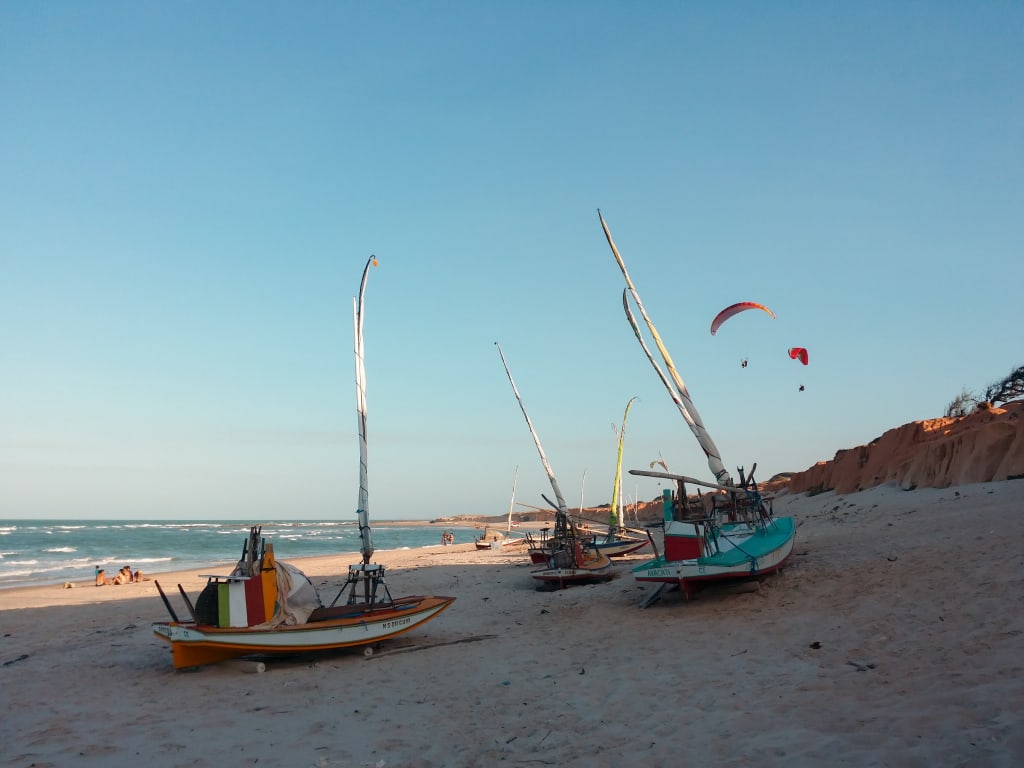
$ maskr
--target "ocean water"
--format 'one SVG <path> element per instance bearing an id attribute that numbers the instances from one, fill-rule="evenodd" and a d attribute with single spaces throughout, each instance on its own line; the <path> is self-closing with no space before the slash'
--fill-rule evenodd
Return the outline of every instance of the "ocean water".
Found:
<path id="1" fill-rule="evenodd" d="M 241 521 L 46 520 L 0 520 L 0 589 L 21 586 L 57 584 L 67 581 L 93 581 L 96 567 L 106 570 L 111 578 L 125 564 L 148 575 L 237 562 L 251 525 Z M 281 521 L 262 523 L 262 536 L 273 543 L 276 556 L 285 562 L 301 557 L 358 552 L 360 548 L 358 526 L 355 521 Z M 441 531 L 438 527 L 382 525 L 371 529 L 375 552 L 432 546 L 441 544 Z M 455 543 L 467 543 L 475 537 L 472 529 L 454 527 Z"/>

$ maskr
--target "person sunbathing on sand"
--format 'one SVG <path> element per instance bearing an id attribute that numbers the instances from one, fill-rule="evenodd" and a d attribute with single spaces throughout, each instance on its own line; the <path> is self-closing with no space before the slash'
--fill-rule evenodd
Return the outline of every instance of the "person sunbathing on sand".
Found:
<path id="1" fill-rule="evenodd" d="M 118 574 L 114 578 L 112 583 L 115 585 L 130 583 L 133 581 L 132 573 L 130 566 L 126 566 L 119 570 Z"/>
<path id="2" fill-rule="evenodd" d="M 133 572 L 130 566 L 123 566 L 113 579 L 105 575 L 105 569 L 97 569 L 95 579 L 95 586 L 114 585 L 118 585 L 130 583 L 138 583 L 144 580 L 142 571 L 138 570 Z"/>

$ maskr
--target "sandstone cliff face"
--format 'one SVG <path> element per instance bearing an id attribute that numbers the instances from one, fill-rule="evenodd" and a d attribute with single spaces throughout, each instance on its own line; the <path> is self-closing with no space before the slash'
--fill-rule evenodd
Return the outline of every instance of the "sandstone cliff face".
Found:
<path id="1" fill-rule="evenodd" d="M 936 487 L 1004 480 L 1024 475 L 1024 402 L 1013 402 L 1000 408 L 980 409 L 965 417 L 936 419 L 911 423 L 888 431 L 868 445 L 837 452 L 833 460 L 819 463 L 805 471 L 793 475 L 789 484 L 790 493 L 833 490 L 837 493 L 850 493 L 884 484 L 899 484 L 902 488 Z"/>

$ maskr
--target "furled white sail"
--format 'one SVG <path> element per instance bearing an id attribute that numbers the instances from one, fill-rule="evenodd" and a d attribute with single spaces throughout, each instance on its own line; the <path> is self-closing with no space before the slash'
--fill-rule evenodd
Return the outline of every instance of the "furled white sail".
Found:
<path id="1" fill-rule="evenodd" d="M 623 296 L 623 303 L 626 314 L 632 328 L 645 353 L 669 392 L 678 409 L 698 441 L 707 458 L 710 469 L 718 481 L 725 485 L 732 485 L 731 476 L 725 468 L 718 450 L 713 440 L 707 431 L 683 381 L 676 368 L 656 329 L 648 316 L 602 215 L 598 210 L 600 222 L 608 243 L 624 277 L 629 291 L 651 334 L 671 377 L 671 384 L 645 344 L 638 326 L 629 308 L 625 292 Z"/>
<path id="2" fill-rule="evenodd" d="M 619 510 L 621 506 L 621 475 L 624 441 L 627 419 L 633 402 L 639 398 L 634 396 L 627 403 L 624 413 L 621 428 L 617 430 L 618 445 L 617 450 L 616 472 L 613 485 L 609 524 L 609 533 L 623 528 L 623 524 L 619 517 Z"/>
<path id="3" fill-rule="evenodd" d="M 377 264 L 375 257 L 371 255 L 366 264 L 361 279 L 358 298 L 353 299 L 355 350 L 355 366 L 359 446 L 360 450 L 359 487 L 357 507 L 357 514 L 361 543 L 361 551 L 364 565 L 369 563 L 374 551 L 369 520 L 368 481 L 368 455 L 367 432 L 366 386 L 364 362 L 363 331 L 364 312 L 363 301 L 370 267 Z"/>

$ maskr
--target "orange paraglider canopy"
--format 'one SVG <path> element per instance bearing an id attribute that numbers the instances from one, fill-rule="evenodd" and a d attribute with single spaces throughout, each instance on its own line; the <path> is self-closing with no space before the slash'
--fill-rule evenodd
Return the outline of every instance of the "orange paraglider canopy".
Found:
<path id="1" fill-rule="evenodd" d="M 715 335 L 717 331 L 725 321 L 737 314 L 744 311 L 754 309 L 758 309 L 766 313 L 774 319 L 776 317 L 775 313 L 766 306 L 753 302 L 739 302 L 724 309 L 717 315 L 712 322 L 710 330 L 712 335 Z"/>
<path id="2" fill-rule="evenodd" d="M 806 348 L 799 347 L 789 348 L 788 353 L 791 359 L 798 360 L 804 365 L 808 365 L 808 352 Z"/>

